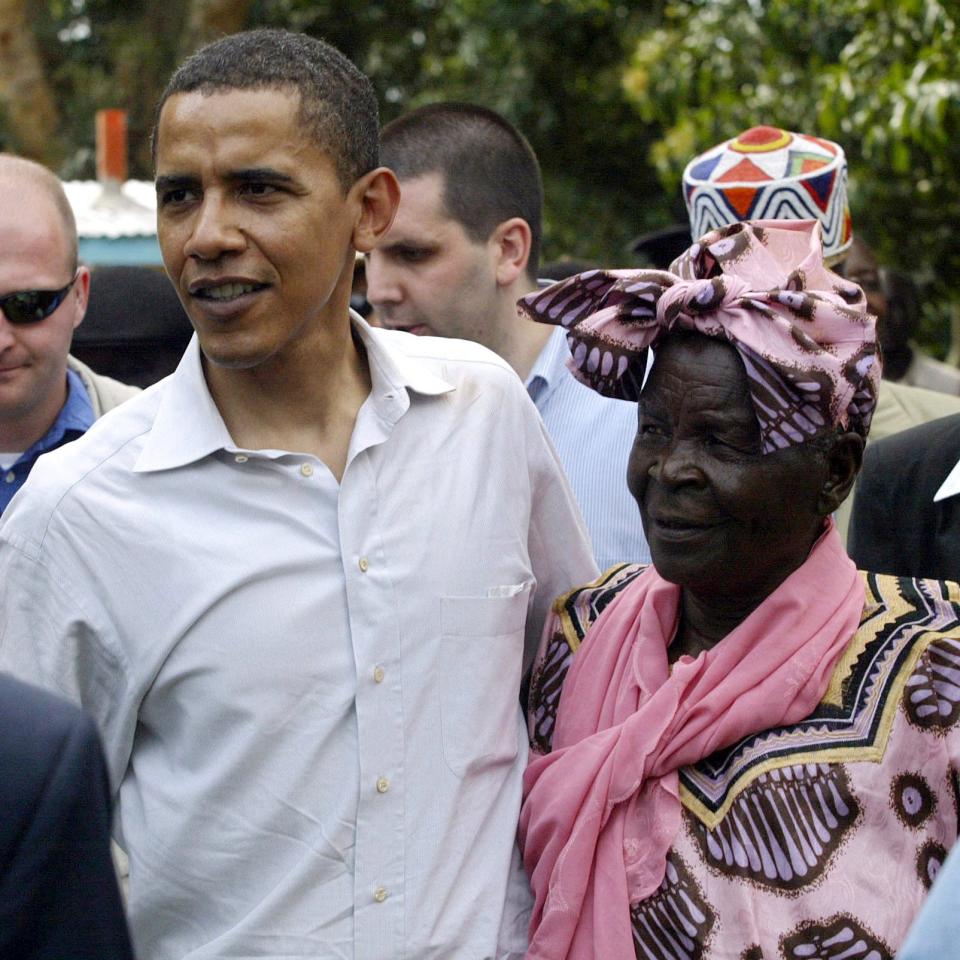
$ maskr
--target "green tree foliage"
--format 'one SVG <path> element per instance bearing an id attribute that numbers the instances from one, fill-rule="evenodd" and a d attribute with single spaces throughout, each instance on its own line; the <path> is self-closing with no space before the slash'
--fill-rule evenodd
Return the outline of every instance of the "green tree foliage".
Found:
<path id="1" fill-rule="evenodd" d="M 470 100 L 501 111 L 525 133 L 541 161 L 545 186 L 545 258 L 566 254 L 617 265 L 631 262 L 625 246 L 638 233 L 669 221 L 675 214 L 646 158 L 652 134 L 632 107 L 621 82 L 622 69 L 637 35 L 655 21 L 659 3 L 640 5 L 623 0 L 403 0 L 362 5 L 344 0 L 262 0 L 257 10 L 260 21 L 299 29 L 325 38 L 345 51 L 371 76 L 379 92 L 383 119 L 387 121 L 412 107 L 441 100 Z"/>
<path id="2" fill-rule="evenodd" d="M 862 233 L 884 262 L 911 270 L 924 287 L 927 318 L 924 336 L 930 346 L 943 350 L 948 338 L 948 314 L 960 300 L 960 245 L 956 233 L 960 215 L 960 20 L 956 0 L 749 0 L 675 0 L 664 8 L 662 21 L 638 40 L 623 76 L 624 87 L 644 121 L 663 130 L 649 154 L 667 191 L 678 191 L 683 166 L 693 155 L 753 125 L 765 123 L 833 138 L 844 146 L 850 167 L 850 196 L 855 230 Z"/>
<path id="3" fill-rule="evenodd" d="M 655 22 L 659 1 L 641 8 L 627 0 L 390 0 L 361 4 L 345 0 L 243 0 L 246 26 L 282 26 L 325 38 L 339 47 L 374 79 L 386 121 L 415 106 L 443 99 L 465 99 L 499 109 L 528 136 L 543 164 L 546 199 L 544 256 L 570 255 L 610 264 L 630 263 L 625 244 L 639 232 L 665 224 L 679 212 L 677 197 L 667 197 L 646 158 L 654 134 L 632 107 L 621 82 L 623 66 L 637 36 Z M 150 176 L 149 136 L 157 96 L 182 55 L 200 0 L 50 0 L 32 5 L 33 29 L 62 115 L 57 137 L 68 149 L 58 171 L 65 177 L 91 177 L 94 172 L 94 112 L 101 107 L 124 107 L 129 113 L 132 176 Z M 221 11 L 231 4 L 220 0 L 210 5 Z M 0 115 L 0 143 L 4 142 L 3 119 Z"/>
<path id="4" fill-rule="evenodd" d="M 113 107 L 127 109 L 130 144 L 131 176 L 149 176 L 150 168 L 149 138 L 155 101 L 175 62 L 188 8 L 187 0 L 125 0 L 123 4 L 108 0 L 52 0 L 33 5 L 34 28 L 60 108 L 60 138 L 70 146 L 66 160 L 58 172 L 66 178 L 95 177 L 94 115 L 97 109 Z"/>
<path id="5" fill-rule="evenodd" d="M 282 26 L 324 37 L 342 49 L 374 79 L 386 121 L 419 104 L 445 99 L 466 99 L 499 109 L 526 133 L 541 160 L 546 185 L 546 258 L 566 254 L 617 265 L 631 262 L 623 247 L 632 236 L 685 217 L 679 187 L 681 168 L 694 153 L 761 121 L 820 133 L 844 143 L 850 162 L 854 221 L 886 261 L 913 269 L 935 299 L 960 299 L 960 245 L 953 240 L 960 192 L 958 0 L 647 0 L 370 0 L 206 0 L 48 0 L 30 5 L 33 30 L 59 110 L 61 129 L 49 133 L 67 157 L 58 170 L 66 177 L 93 176 L 93 114 L 98 107 L 123 107 L 129 112 L 132 175 L 150 176 L 149 136 L 157 94 L 187 48 L 200 8 L 240 18 L 248 26 Z M 0 109 L 0 143 L 16 149 Z"/>

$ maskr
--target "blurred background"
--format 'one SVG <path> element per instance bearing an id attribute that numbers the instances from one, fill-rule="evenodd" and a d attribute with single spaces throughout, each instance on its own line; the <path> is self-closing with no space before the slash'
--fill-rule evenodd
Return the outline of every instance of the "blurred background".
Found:
<path id="1" fill-rule="evenodd" d="M 848 154 L 853 228 L 876 252 L 880 262 L 910 274 L 920 288 L 921 324 L 916 337 L 935 357 L 960 359 L 960 35 L 960 1 L 798 0 L 692 0 L 627 2 L 614 0 L 325 0 L 0 0 L 0 148 L 41 160 L 70 182 L 96 178 L 95 112 L 108 107 L 127 111 L 130 180 L 151 178 L 149 138 L 156 98 L 175 65 L 191 50 L 223 34 L 263 24 L 305 31 L 334 43 L 370 75 L 378 91 L 384 123 L 413 106 L 441 99 L 468 99 L 502 111 L 528 136 L 542 163 L 546 202 L 544 260 L 571 257 L 612 266 L 634 266 L 633 238 L 687 219 L 679 190 L 683 167 L 695 154 L 754 125 L 767 124 L 836 139 Z"/>

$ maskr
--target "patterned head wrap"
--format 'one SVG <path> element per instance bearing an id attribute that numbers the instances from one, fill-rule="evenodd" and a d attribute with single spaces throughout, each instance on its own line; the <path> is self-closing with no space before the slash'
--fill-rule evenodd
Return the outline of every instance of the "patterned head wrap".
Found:
<path id="1" fill-rule="evenodd" d="M 639 396 L 646 364 L 646 350 L 674 329 L 692 330 L 731 343 L 743 361 L 765 453 L 804 442 L 828 427 L 841 426 L 866 436 L 876 401 L 880 372 L 874 321 L 861 288 L 832 272 L 823 264 L 818 223 L 807 221 L 762 221 L 733 224 L 704 236 L 672 264 L 672 272 L 637 270 L 595 270 L 580 274 L 521 298 L 517 309 L 533 319 L 566 327 L 572 356 L 567 362 L 577 379 L 605 396 L 636 401 Z"/>
<path id="2" fill-rule="evenodd" d="M 852 242 L 852 224 L 846 196 L 847 167 L 843 150 L 838 144 L 820 138 L 767 126 L 752 128 L 694 158 L 683 172 L 683 190 L 694 238 L 733 222 L 764 219 L 787 220 L 817 219 L 822 225 L 823 256 L 829 263 L 840 259 Z"/>

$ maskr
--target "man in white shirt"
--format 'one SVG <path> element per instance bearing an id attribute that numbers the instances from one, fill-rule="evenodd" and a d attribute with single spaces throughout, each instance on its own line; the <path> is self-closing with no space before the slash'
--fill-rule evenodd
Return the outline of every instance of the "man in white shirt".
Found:
<path id="1" fill-rule="evenodd" d="M 513 843 L 527 743 L 517 692 L 551 599 L 595 574 L 582 522 L 537 413 L 507 365 L 477 345 L 375 330 L 347 311 L 355 251 L 369 251 L 388 229 L 399 199 L 395 175 L 378 165 L 376 101 L 369 81 L 332 47 L 303 35 L 259 30 L 222 39 L 188 59 L 163 94 L 155 136 L 159 239 L 166 267 L 197 332 L 175 374 L 101 421 L 82 440 L 42 459 L 0 527 L 0 665 L 80 700 L 99 722 L 119 805 L 118 839 L 130 857 L 129 912 L 140 960 L 241 957 L 410 958 L 513 957 L 524 952 L 529 895 Z"/>
<path id="2" fill-rule="evenodd" d="M 385 327 L 417 333 L 474 340 L 501 355 L 519 375 L 542 416 L 580 505 L 601 569 L 622 561 L 649 562 L 649 552 L 635 505 L 625 484 L 627 460 L 636 432 L 636 412 L 633 404 L 602 397 L 578 383 L 565 364 L 569 355 L 564 330 L 517 317 L 516 300 L 536 289 L 541 239 L 542 189 L 538 161 L 524 137 L 497 112 L 467 103 L 439 103 L 415 110 L 386 125 L 381 134 L 382 160 L 398 174 L 402 190 L 399 210 L 390 231 L 369 255 L 366 268 L 367 296 Z"/>

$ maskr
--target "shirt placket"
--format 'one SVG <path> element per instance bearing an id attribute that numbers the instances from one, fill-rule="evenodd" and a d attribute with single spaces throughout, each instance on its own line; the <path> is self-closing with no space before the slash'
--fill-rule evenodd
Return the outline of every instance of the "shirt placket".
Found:
<path id="1" fill-rule="evenodd" d="M 377 493 L 368 450 L 351 461 L 340 490 L 340 538 L 346 585 L 348 614 L 357 674 L 356 707 L 360 788 L 356 825 L 354 876 L 354 960 L 403 956 L 404 906 L 404 734 L 400 672 L 400 639 L 393 587 L 377 524 Z"/>

